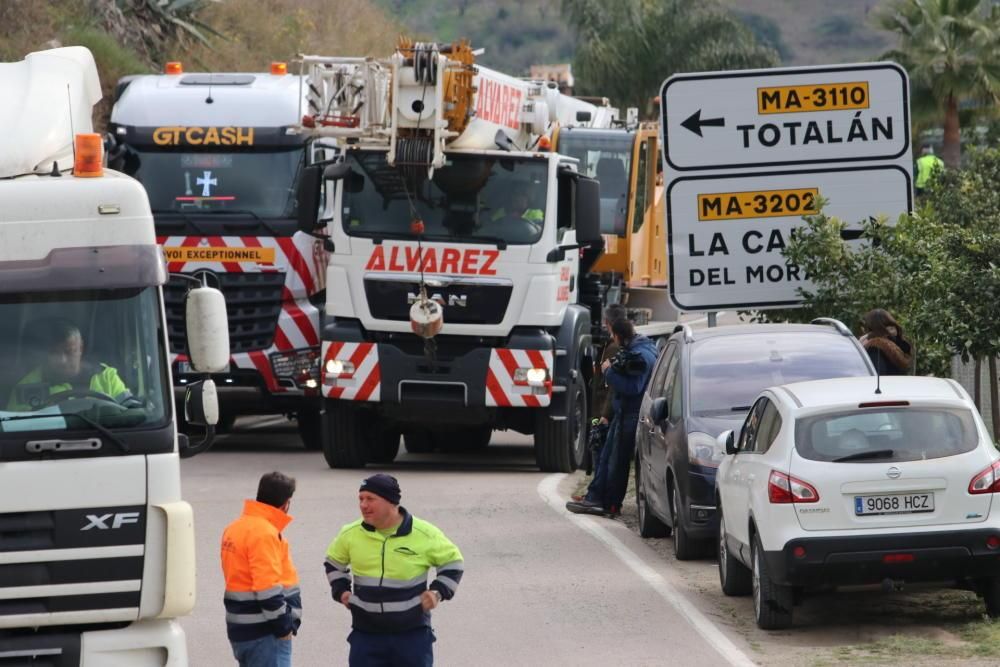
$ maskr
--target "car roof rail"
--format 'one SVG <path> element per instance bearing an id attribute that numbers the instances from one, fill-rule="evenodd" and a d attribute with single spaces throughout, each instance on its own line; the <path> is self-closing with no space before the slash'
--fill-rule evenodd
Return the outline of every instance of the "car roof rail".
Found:
<path id="1" fill-rule="evenodd" d="M 810 324 L 817 325 L 825 325 L 834 327 L 841 335 L 853 337 L 853 334 L 847 326 L 840 321 L 834 318 L 821 317 L 811 320 Z"/>
<path id="2" fill-rule="evenodd" d="M 679 324 L 674 327 L 673 333 L 675 333 L 683 331 L 684 339 L 686 343 L 694 342 L 693 332 L 690 326 L 686 324 Z"/>

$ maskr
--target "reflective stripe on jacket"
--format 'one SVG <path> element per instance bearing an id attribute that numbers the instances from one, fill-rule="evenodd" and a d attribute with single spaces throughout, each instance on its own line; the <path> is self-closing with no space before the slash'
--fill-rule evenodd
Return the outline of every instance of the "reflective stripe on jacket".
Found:
<path id="1" fill-rule="evenodd" d="M 245 500 L 243 514 L 224 530 L 221 545 L 221 559 L 225 582 L 224 604 L 226 612 L 227 634 L 231 641 L 248 641 L 270 635 L 281 637 L 297 631 L 301 621 L 301 598 L 297 572 L 292 562 L 288 543 L 280 533 L 293 519 L 280 509 L 254 500 Z"/>
<path id="2" fill-rule="evenodd" d="M 338 603 L 344 591 L 351 591 L 353 574 L 353 593 L 349 599 L 354 628 L 366 632 L 385 633 L 400 632 L 430 625 L 430 614 L 421 608 L 421 594 L 428 589 L 438 591 L 444 601 L 454 596 L 463 574 L 463 558 L 458 548 L 435 526 L 410 514 L 400 506 L 403 520 L 393 535 L 385 536 L 361 520 L 345 525 L 328 548 L 325 567 L 333 598 Z M 433 566 L 437 575 L 428 587 L 428 572 Z"/>
<path id="3" fill-rule="evenodd" d="M 36 410 L 44 406 L 45 388 L 49 396 L 81 388 L 82 382 L 75 387 L 73 383 L 65 382 L 45 386 L 42 368 L 36 368 L 20 379 L 12 392 L 7 405 L 7 410 L 18 411 Z M 86 378 L 86 388 L 106 395 L 120 402 L 130 397 L 131 393 L 118 374 L 115 368 L 102 363 L 94 372 L 87 368 L 81 375 Z M 31 391 L 41 384 L 42 392 Z"/>

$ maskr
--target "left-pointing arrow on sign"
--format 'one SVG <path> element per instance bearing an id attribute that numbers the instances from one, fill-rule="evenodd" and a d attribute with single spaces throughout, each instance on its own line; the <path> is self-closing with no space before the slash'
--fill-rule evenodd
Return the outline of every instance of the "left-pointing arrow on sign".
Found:
<path id="1" fill-rule="evenodd" d="M 680 124 L 684 127 L 699 136 L 703 136 L 701 128 L 708 126 L 722 127 L 726 124 L 724 117 L 701 120 L 701 109 L 699 109 Z"/>

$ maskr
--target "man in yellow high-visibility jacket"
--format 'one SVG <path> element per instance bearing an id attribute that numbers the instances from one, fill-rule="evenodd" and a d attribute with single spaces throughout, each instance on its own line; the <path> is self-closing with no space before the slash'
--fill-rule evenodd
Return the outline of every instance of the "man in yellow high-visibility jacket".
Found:
<path id="1" fill-rule="evenodd" d="M 432 644 L 436 640 L 430 624 L 430 612 L 441 602 L 453 598 L 464 571 L 464 561 L 459 549 L 437 528 L 428 522 L 415 517 L 399 505 L 401 494 L 397 479 L 381 472 L 364 480 L 359 491 L 359 502 L 362 518 L 344 526 L 328 548 L 325 567 L 333 599 L 351 610 L 353 630 L 348 639 L 350 646 L 349 667 L 365 667 L 371 665 L 401 665 L 427 667 L 433 664 Z M 436 571 L 434 579 L 428 584 L 428 572 L 433 567 Z"/>
<path id="2" fill-rule="evenodd" d="M 82 335 L 78 327 L 68 320 L 58 319 L 45 322 L 34 334 L 45 353 L 44 361 L 20 379 L 12 390 L 6 409 L 13 411 L 29 411 L 39 409 L 49 404 L 53 396 L 72 391 L 95 392 L 122 404 L 132 398 L 132 394 L 119 376 L 116 369 L 106 364 L 91 364 L 83 360 L 84 344 Z"/>
<path id="3" fill-rule="evenodd" d="M 915 182 L 916 195 L 923 195 L 927 186 L 936 173 L 943 170 L 945 165 L 942 159 L 935 155 L 931 146 L 923 146 L 921 153 L 921 157 L 916 161 L 917 171 Z"/>

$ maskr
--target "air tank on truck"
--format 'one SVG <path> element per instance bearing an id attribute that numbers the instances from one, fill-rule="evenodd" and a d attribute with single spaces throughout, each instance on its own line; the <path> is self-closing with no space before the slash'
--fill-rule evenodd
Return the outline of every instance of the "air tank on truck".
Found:
<path id="1" fill-rule="evenodd" d="M 555 128 L 606 122 L 617 112 L 562 95 L 545 82 L 521 80 L 475 64 L 469 44 L 415 44 L 403 41 L 389 59 L 302 57 L 306 104 L 301 132 L 312 139 L 335 139 L 343 151 L 336 161 L 307 168 L 300 191 L 300 225 L 313 234 L 322 229 L 332 246 L 327 271 L 327 300 L 322 334 L 323 452 L 331 467 L 352 467 L 393 460 L 402 441 L 410 452 L 485 447 L 494 430 L 509 429 L 533 436 L 537 462 L 542 470 L 572 471 L 583 461 L 587 426 L 587 385 L 592 366 L 591 307 L 580 302 L 580 280 L 599 253 L 598 182 L 577 172 L 576 161 L 549 150 Z M 322 189 L 324 206 L 321 216 L 310 215 Z"/>
<path id="2" fill-rule="evenodd" d="M 175 406 L 171 386 L 162 287 L 168 279 L 145 190 L 136 180 L 103 167 L 101 138 L 91 130 L 91 110 L 102 94 L 92 54 L 80 46 L 32 53 L 20 62 L 0 64 L 0 126 L 0 313 L 0 663 L 115 667 L 188 665 L 184 633 L 176 619 L 190 612 L 195 601 L 193 509 L 181 499 L 179 452 L 197 452 L 211 442 L 207 439 L 192 448 L 176 430 L 178 409 L 186 409 L 188 420 L 207 427 L 209 439 L 218 413 L 213 383 L 202 376 L 188 387 L 183 405 Z M 193 284 L 186 294 L 188 338 L 195 367 L 204 374 L 228 362 L 225 304 L 219 291 Z"/>

